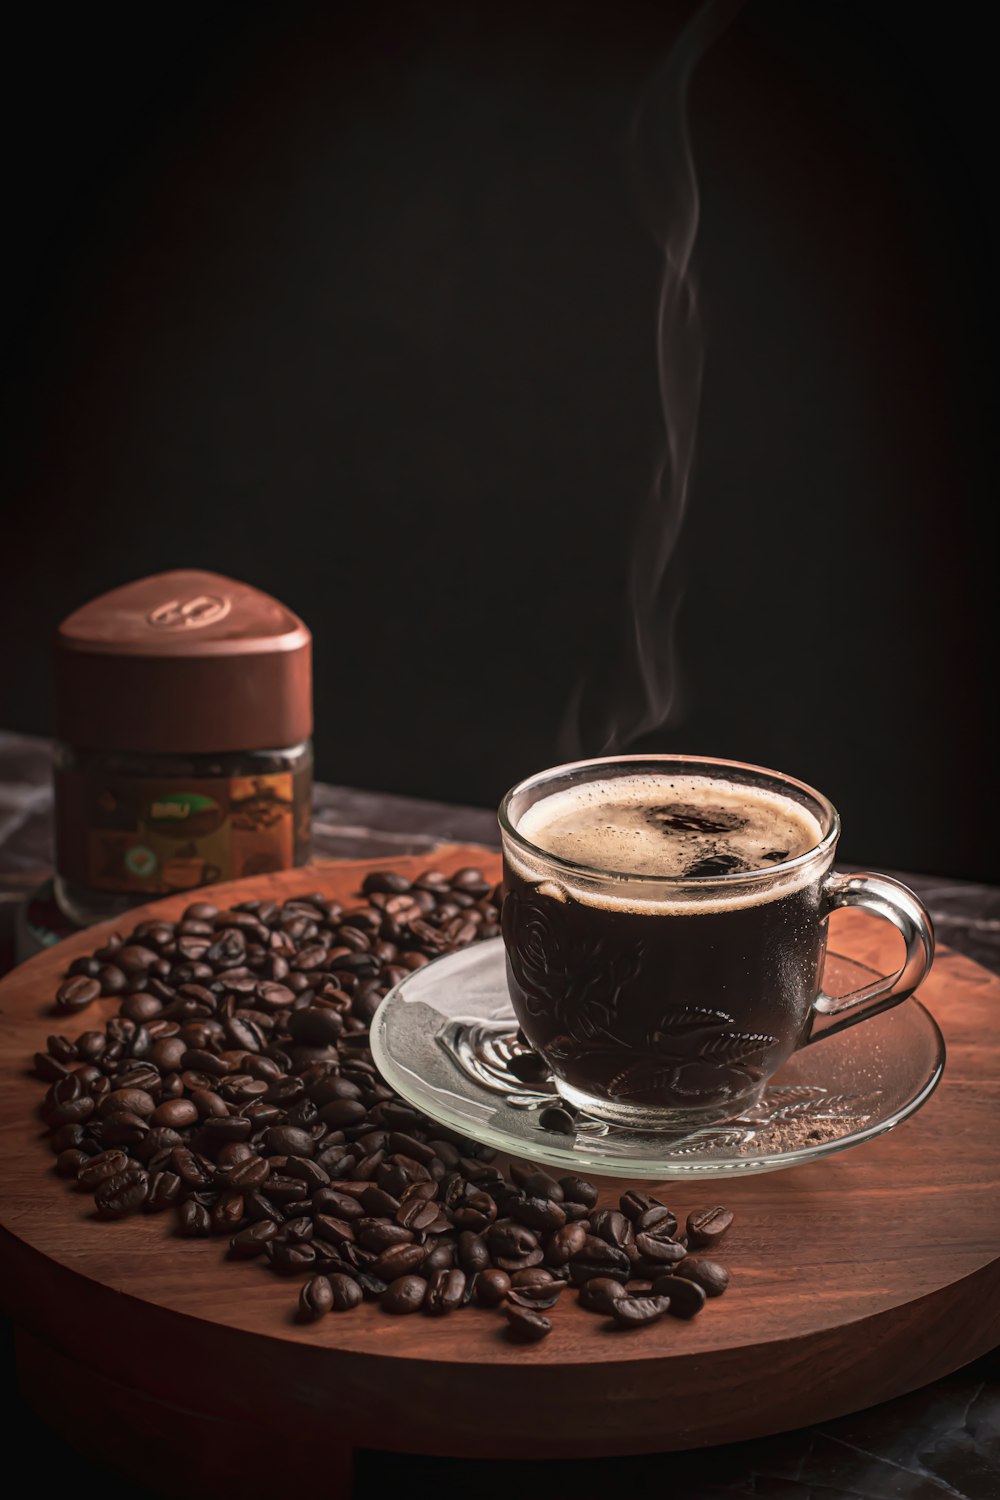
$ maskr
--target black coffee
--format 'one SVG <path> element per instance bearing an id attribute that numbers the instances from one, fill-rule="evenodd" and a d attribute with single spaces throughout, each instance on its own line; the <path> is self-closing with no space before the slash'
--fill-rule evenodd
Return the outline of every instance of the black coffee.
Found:
<path id="1" fill-rule="evenodd" d="M 817 990 L 825 940 L 819 869 L 779 871 L 774 867 L 813 849 L 823 837 L 820 825 L 806 808 L 780 794 L 703 777 L 642 775 L 571 786 L 534 804 L 518 819 L 518 831 L 538 849 L 594 870 L 619 873 L 618 885 L 552 873 L 528 853 L 509 849 L 505 862 L 506 897 L 502 917 L 512 1001 L 522 1029 L 533 1046 L 544 1052 L 558 1079 L 592 1098 L 638 1108 L 723 1110 L 747 1100 L 802 1040 Z M 774 877 L 736 887 L 646 888 L 628 876 L 694 877 L 771 871 Z"/>

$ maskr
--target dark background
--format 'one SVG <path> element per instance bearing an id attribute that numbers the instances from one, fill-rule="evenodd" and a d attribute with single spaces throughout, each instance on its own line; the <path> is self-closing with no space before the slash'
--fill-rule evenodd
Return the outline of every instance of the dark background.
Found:
<path id="1" fill-rule="evenodd" d="M 518 776 L 560 757 L 559 725 L 580 672 L 591 674 L 590 706 L 612 711 L 634 675 L 616 647 L 634 526 L 661 444 L 654 322 L 662 261 L 634 182 L 629 130 L 639 96 L 692 7 L 627 0 L 620 4 L 159 7 L 23 14 L 8 38 L 6 384 L 3 724 L 14 729 L 50 728 L 47 638 L 65 612 L 119 582 L 174 566 L 208 566 L 270 590 L 299 611 L 315 632 L 318 774 L 345 783 L 488 805 Z M 691 92 L 692 135 L 704 202 L 697 256 L 707 355 L 696 473 L 680 554 L 664 595 L 664 618 L 682 585 L 677 641 L 682 707 L 642 745 L 758 760 L 794 772 L 830 793 L 845 815 L 847 860 L 994 879 L 995 561 L 988 539 L 993 269 L 987 237 L 989 55 L 975 6 L 951 7 L 935 26 L 910 6 L 751 0 L 701 64 Z"/>

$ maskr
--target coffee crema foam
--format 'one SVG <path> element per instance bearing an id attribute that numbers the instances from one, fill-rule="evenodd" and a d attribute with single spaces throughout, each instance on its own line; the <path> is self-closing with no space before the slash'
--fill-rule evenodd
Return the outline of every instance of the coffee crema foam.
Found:
<path id="1" fill-rule="evenodd" d="M 814 866 L 769 876 L 771 869 L 815 849 L 824 836 L 819 820 L 802 804 L 777 792 L 709 777 L 647 774 L 602 779 L 566 787 L 540 799 L 520 816 L 515 826 L 523 838 L 549 855 L 610 874 L 621 885 L 612 892 L 577 883 L 569 872 L 555 877 L 575 898 L 595 905 L 657 910 L 679 906 L 707 911 L 758 903 L 784 895 L 816 878 Z M 725 891 L 724 887 L 707 887 L 697 894 L 657 896 L 628 880 L 633 876 L 690 879 L 731 874 L 762 882 L 755 891 Z M 508 857 L 527 879 L 553 880 L 552 872 L 536 867 L 528 851 L 508 847 Z"/>

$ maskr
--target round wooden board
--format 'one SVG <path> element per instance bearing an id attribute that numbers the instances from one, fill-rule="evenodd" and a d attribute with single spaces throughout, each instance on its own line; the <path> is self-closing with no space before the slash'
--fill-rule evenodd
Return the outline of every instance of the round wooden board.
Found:
<path id="1" fill-rule="evenodd" d="M 1000 1123 L 1000 979 L 956 953 L 941 952 L 921 995 L 942 1026 L 949 1053 L 944 1081 L 926 1108 L 900 1129 L 865 1146 L 789 1171 L 707 1185 L 685 1183 L 663 1190 L 679 1217 L 702 1202 L 723 1201 L 738 1215 L 721 1256 L 733 1270 L 730 1292 L 690 1323 L 668 1319 L 643 1332 L 611 1331 L 564 1296 L 549 1340 L 529 1348 L 509 1344 L 498 1315 L 473 1307 L 445 1319 L 391 1318 L 372 1305 L 304 1327 L 292 1320 L 299 1282 L 275 1277 L 256 1263 L 228 1263 L 221 1242 L 180 1240 L 161 1216 L 99 1223 L 84 1198 L 56 1176 L 36 1112 L 44 1087 L 26 1068 L 52 1030 L 76 1033 L 114 1008 L 109 1000 L 71 1019 L 52 1015 L 51 998 L 69 959 L 100 944 L 103 929 L 92 929 L 29 961 L 0 982 L 0 1294 L 22 1331 L 22 1378 L 30 1397 L 75 1441 L 128 1469 L 130 1444 L 149 1483 L 148 1443 L 167 1430 L 178 1448 L 181 1428 L 198 1459 L 177 1476 L 158 1458 L 155 1483 L 166 1493 L 200 1494 L 221 1442 L 252 1454 L 262 1493 L 272 1458 L 288 1481 L 291 1465 L 345 1474 L 345 1449 L 367 1447 L 460 1456 L 553 1457 L 658 1451 L 738 1440 L 827 1419 L 903 1393 L 942 1376 L 1000 1342 L 1000 1202 L 996 1170 Z M 341 897 L 356 893 L 368 863 L 323 865 L 217 888 L 211 897 L 220 902 L 321 890 Z M 835 948 L 883 969 L 896 965 L 896 936 L 884 923 L 848 911 L 834 916 Z M 450 871 L 472 862 L 496 871 L 497 857 L 480 850 L 444 845 L 431 862 Z M 191 897 L 164 899 L 117 926 L 124 930 L 151 913 L 174 917 Z M 414 873 L 430 861 L 408 858 L 374 863 Z M 602 1201 L 614 1201 L 623 1184 L 602 1181 Z M 120 1412 L 128 1438 L 106 1418 Z"/>

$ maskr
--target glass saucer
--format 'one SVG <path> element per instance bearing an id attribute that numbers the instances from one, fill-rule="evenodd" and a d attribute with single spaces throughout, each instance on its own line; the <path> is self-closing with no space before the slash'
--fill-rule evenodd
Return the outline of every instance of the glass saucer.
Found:
<path id="1" fill-rule="evenodd" d="M 708 1178 L 778 1170 L 849 1148 L 891 1130 L 925 1104 L 940 1080 L 945 1062 L 945 1044 L 933 1016 L 915 999 L 820 1040 L 794 1054 L 775 1075 L 758 1106 L 747 1113 L 683 1135 L 634 1131 L 577 1115 L 574 1133 L 558 1133 L 540 1123 L 547 1106 L 560 1102 L 550 1082 L 522 1084 L 507 1065 L 518 1048 L 515 1019 L 508 997 L 502 939 L 494 939 L 463 949 L 412 972 L 386 995 L 371 1025 L 371 1054 L 388 1084 L 427 1116 L 475 1141 L 554 1168 L 637 1179 Z M 833 953 L 827 955 L 823 984 L 828 993 L 844 994 L 879 977 L 863 964 Z"/>

